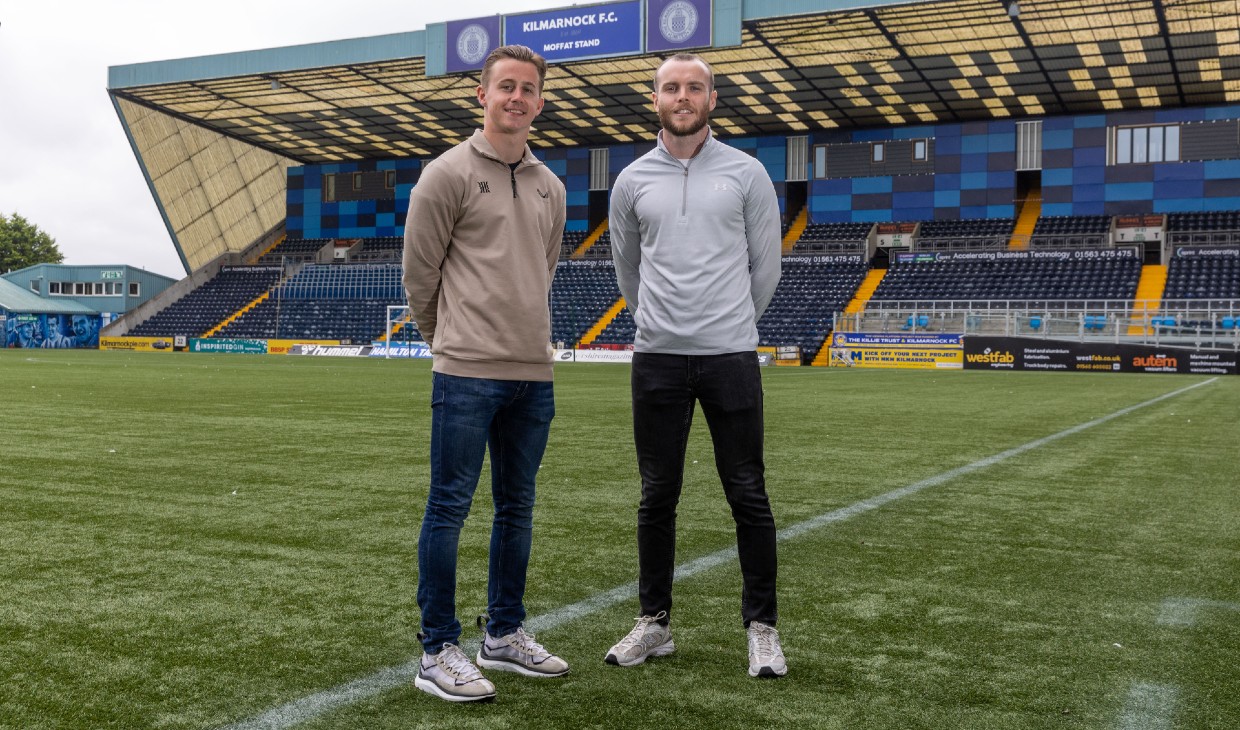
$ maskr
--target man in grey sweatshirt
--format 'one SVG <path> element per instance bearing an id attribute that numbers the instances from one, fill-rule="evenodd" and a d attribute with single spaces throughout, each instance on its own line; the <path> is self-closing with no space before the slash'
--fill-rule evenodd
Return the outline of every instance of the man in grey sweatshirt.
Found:
<path id="1" fill-rule="evenodd" d="M 780 215 L 771 179 L 758 160 L 715 139 L 707 123 L 717 100 L 712 69 L 697 55 L 680 54 L 666 60 L 656 72 L 653 99 L 662 127 L 656 148 L 620 173 L 611 195 L 610 226 L 617 280 L 637 326 L 631 378 L 634 434 L 642 489 L 637 523 L 641 617 L 632 631 L 606 653 L 607 663 L 628 667 L 675 651 L 670 629 L 676 510 L 682 486 L 686 445 L 696 401 L 701 404 L 712 438 L 717 469 L 734 518 L 743 583 L 741 615 L 749 637 L 749 675 L 780 676 L 788 671 L 776 627 L 776 530 L 764 482 L 762 387 L 756 352 L 758 337 L 756 324 L 772 298 L 780 276 Z"/>

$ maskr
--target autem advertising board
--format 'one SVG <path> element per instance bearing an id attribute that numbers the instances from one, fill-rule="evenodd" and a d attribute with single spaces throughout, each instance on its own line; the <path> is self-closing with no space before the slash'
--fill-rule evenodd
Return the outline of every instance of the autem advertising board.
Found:
<path id="1" fill-rule="evenodd" d="M 964 369 L 1003 370 L 1031 370 L 1071 372 L 1174 373 L 1218 375 L 1237 374 L 1237 360 L 1240 354 L 1234 351 L 1200 350 L 1160 346 L 1098 342 L 1078 342 L 1022 338 L 969 336 L 964 339 Z"/>

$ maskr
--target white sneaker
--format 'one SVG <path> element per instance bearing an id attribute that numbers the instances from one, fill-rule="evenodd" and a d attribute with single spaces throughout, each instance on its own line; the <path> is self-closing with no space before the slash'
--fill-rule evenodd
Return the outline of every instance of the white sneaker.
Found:
<path id="1" fill-rule="evenodd" d="M 558 677 L 568 673 L 570 667 L 563 659 L 552 654 L 536 641 L 534 636 L 525 632 L 521 627 L 514 632 L 500 638 L 495 638 L 484 632 L 484 640 L 477 656 L 478 665 L 490 669 L 515 672 L 532 677 Z"/>
<path id="2" fill-rule="evenodd" d="M 655 616 L 643 616 L 638 618 L 635 627 L 622 639 L 609 650 L 605 657 L 607 663 L 620 666 L 634 666 L 642 663 L 650 656 L 658 657 L 669 655 L 676 649 L 674 644 L 669 626 L 663 626 L 657 622 L 667 616 L 666 612 L 661 612 Z"/>
<path id="3" fill-rule="evenodd" d="M 771 677 L 784 676 L 788 671 L 777 630 L 772 626 L 760 622 L 752 621 L 748 629 L 749 675 L 753 677 Z"/>
<path id="4" fill-rule="evenodd" d="M 420 668 L 414 683 L 417 688 L 448 701 L 457 702 L 492 700 L 497 694 L 494 685 L 485 678 L 459 647 L 453 644 L 444 644 L 440 653 L 432 655 L 424 653 L 420 663 Z"/>

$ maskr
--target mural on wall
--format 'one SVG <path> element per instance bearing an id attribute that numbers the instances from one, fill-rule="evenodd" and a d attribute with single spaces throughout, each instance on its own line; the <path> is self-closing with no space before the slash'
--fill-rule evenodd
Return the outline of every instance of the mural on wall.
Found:
<path id="1" fill-rule="evenodd" d="M 11 314 L 5 321 L 5 347 L 10 348 L 45 348 L 54 349 L 97 348 L 101 316 L 92 314 Z"/>

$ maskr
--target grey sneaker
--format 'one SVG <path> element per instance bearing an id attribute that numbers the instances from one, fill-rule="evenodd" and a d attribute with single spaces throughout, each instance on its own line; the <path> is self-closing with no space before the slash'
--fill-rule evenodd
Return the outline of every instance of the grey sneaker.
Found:
<path id="1" fill-rule="evenodd" d="M 444 644 L 440 653 L 432 655 L 424 653 L 420 663 L 420 668 L 414 683 L 417 688 L 448 701 L 463 702 L 491 700 L 497 695 L 494 685 L 485 678 L 459 647 L 453 644 Z"/>
<path id="2" fill-rule="evenodd" d="M 777 630 L 772 626 L 760 622 L 752 621 L 748 629 L 749 675 L 753 677 L 773 677 L 782 676 L 787 673 L 787 667 Z"/>
<path id="3" fill-rule="evenodd" d="M 666 612 L 661 612 L 655 616 L 643 616 L 638 618 L 635 627 L 622 639 L 609 650 L 605 657 L 607 663 L 620 666 L 634 666 L 642 663 L 650 656 L 658 657 L 669 655 L 676 649 L 674 644 L 669 626 L 660 625 L 658 621 L 666 617 Z"/>
<path id="4" fill-rule="evenodd" d="M 500 638 L 495 638 L 484 632 L 484 640 L 477 656 L 477 663 L 482 667 L 495 670 L 516 672 L 529 677 L 558 677 L 568 673 L 570 667 L 563 659 L 548 652 L 543 646 L 536 642 L 534 636 L 525 632 L 521 627 L 514 632 Z"/>

